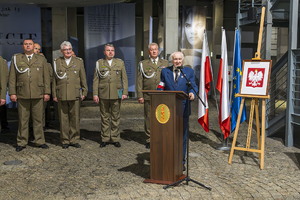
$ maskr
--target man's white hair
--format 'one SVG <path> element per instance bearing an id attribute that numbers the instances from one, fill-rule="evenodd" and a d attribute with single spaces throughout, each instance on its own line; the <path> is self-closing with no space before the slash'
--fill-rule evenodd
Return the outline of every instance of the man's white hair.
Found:
<path id="1" fill-rule="evenodd" d="M 62 50 L 64 46 L 70 46 L 72 49 L 72 45 L 69 41 L 65 41 L 61 43 L 60 47 Z"/>
<path id="2" fill-rule="evenodd" d="M 148 45 L 148 50 L 150 50 L 150 47 L 156 45 L 158 49 L 158 44 L 156 43 L 152 43 Z"/>
<path id="3" fill-rule="evenodd" d="M 182 56 L 182 62 L 184 59 L 184 54 L 181 52 L 173 52 L 170 57 L 171 57 L 171 61 L 173 61 L 173 57 L 176 53 L 180 53 Z"/>

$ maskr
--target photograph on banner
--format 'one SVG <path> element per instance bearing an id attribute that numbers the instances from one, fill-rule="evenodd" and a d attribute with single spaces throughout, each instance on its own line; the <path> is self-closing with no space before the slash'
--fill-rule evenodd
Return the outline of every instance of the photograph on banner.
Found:
<path id="1" fill-rule="evenodd" d="M 193 68 L 195 72 L 195 81 L 198 85 L 199 83 L 200 70 L 203 39 L 203 34 L 206 27 L 206 11 L 204 7 L 198 6 L 183 6 L 179 8 L 179 21 L 178 28 L 179 34 L 178 43 L 180 51 L 186 56 L 183 62 L 183 65 Z"/>
<path id="2" fill-rule="evenodd" d="M 114 58 L 118 58 L 124 60 L 128 81 L 128 92 L 135 92 L 135 4 L 129 3 L 124 4 L 120 3 L 121 4 L 113 4 L 85 7 L 84 10 L 84 28 L 85 42 L 85 66 L 89 91 L 92 92 L 94 70 L 96 66 L 96 61 L 102 58 L 105 58 L 103 51 L 104 51 L 104 46 L 109 43 L 114 45 L 115 53 Z"/>

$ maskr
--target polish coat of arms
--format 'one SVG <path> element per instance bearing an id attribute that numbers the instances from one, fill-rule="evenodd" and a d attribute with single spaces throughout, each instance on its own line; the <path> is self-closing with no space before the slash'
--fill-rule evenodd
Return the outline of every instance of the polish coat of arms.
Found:
<path id="1" fill-rule="evenodd" d="M 263 87 L 263 82 L 264 78 L 265 70 L 264 68 L 248 68 L 248 71 L 246 85 L 247 87 L 251 87 L 255 88 L 259 87 Z"/>

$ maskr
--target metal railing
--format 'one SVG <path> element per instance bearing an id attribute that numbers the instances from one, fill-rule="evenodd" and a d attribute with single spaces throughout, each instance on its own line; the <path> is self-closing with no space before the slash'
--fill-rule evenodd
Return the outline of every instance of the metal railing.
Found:
<path id="1" fill-rule="evenodd" d="M 288 52 L 286 52 L 277 62 L 272 68 L 272 73 L 271 71 L 269 90 L 270 99 L 266 99 L 266 135 L 269 136 L 275 133 L 279 130 L 285 126 L 285 115 L 287 103 L 287 79 L 288 57 Z"/>

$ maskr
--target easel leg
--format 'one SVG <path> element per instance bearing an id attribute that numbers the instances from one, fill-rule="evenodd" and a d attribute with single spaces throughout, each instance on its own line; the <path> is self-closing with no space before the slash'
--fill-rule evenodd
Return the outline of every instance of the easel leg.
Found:
<path id="1" fill-rule="evenodd" d="M 256 97 L 255 102 L 255 108 L 256 118 L 257 134 L 258 145 L 258 149 L 261 150 L 261 143 L 260 132 L 260 128 L 259 113 L 258 104 L 258 100 Z M 259 153 L 259 159 L 261 159 L 261 153 Z"/>
<path id="2" fill-rule="evenodd" d="M 250 115 L 249 119 L 249 123 L 247 137 L 246 149 L 250 149 L 251 134 L 252 132 L 253 116 L 255 104 L 255 100 L 256 99 L 252 98 L 251 103 Z"/>
<path id="3" fill-rule="evenodd" d="M 241 117 L 243 109 L 245 98 L 246 97 L 243 97 L 240 105 L 239 116 L 238 114 L 237 124 L 236 126 L 233 140 L 230 154 L 229 158 L 229 162 L 227 163 L 231 164 L 232 159 L 234 150 L 236 143 L 237 136 L 239 128 Z"/>
<path id="4" fill-rule="evenodd" d="M 264 156 L 265 140 L 265 99 L 262 99 L 262 127 L 261 142 L 261 153 L 262 151 L 261 156 L 261 169 L 264 169 Z"/>

